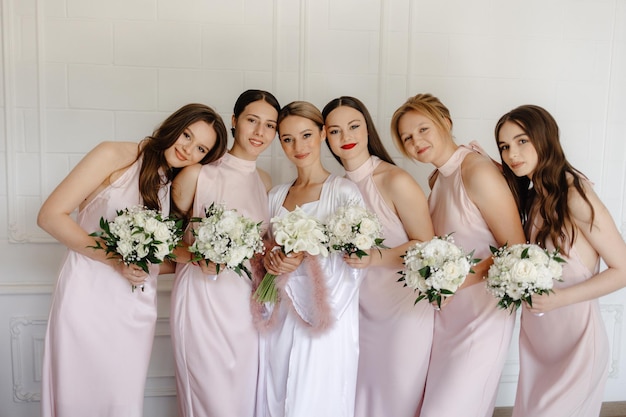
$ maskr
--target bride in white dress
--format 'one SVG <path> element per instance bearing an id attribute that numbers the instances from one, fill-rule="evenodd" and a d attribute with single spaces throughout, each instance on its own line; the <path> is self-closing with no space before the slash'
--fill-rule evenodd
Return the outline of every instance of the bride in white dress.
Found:
<path id="1" fill-rule="evenodd" d="M 279 275 L 277 279 L 280 298 L 272 310 L 270 305 L 261 339 L 261 368 L 258 397 L 257 416 L 270 417 L 317 417 L 322 416 L 353 417 L 358 358 L 358 291 L 364 270 L 350 268 L 344 261 L 341 253 L 331 253 L 329 257 L 302 255 L 287 257 L 281 250 L 266 254 L 265 263 L 268 272 Z M 323 221 L 339 207 L 350 202 L 364 203 L 355 183 L 332 174 L 323 167 L 320 157 L 322 145 L 326 138 L 321 112 L 308 102 L 292 102 L 281 110 L 278 121 L 279 138 L 286 157 L 297 167 L 298 177 L 291 183 L 278 185 L 269 192 L 270 217 L 282 217 L 299 207 L 309 215 Z"/>

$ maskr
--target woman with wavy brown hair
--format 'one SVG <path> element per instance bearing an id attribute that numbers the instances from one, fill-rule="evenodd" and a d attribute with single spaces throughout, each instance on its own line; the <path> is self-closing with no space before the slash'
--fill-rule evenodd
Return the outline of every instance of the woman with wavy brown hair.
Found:
<path id="1" fill-rule="evenodd" d="M 607 375 L 609 350 L 607 338 L 599 307 L 598 298 L 626 286 L 626 246 L 610 214 L 593 190 L 591 182 L 567 161 L 559 140 L 559 128 L 553 117 L 544 109 L 535 105 L 522 105 L 501 116 L 495 128 L 495 137 L 503 163 L 504 173 L 517 202 L 528 240 L 551 250 L 559 248 L 567 262 L 563 268 L 563 281 L 554 283 L 553 293 L 532 296 L 532 306 L 524 305 L 521 316 L 520 350 L 520 371 L 513 417 L 581 417 L 598 416 L 601 407 Z M 600 272 L 600 259 L 606 263 L 607 269 Z"/>
<path id="2" fill-rule="evenodd" d="M 189 104 L 177 110 L 162 123 L 152 135 L 139 142 L 103 142 L 88 153 L 47 198 L 39 211 L 38 225 L 68 248 L 53 297 L 46 336 L 42 381 L 42 416 L 142 417 L 144 386 L 150 358 L 157 316 L 156 295 L 157 276 L 161 269 L 171 273 L 171 264 L 151 265 L 149 275 L 135 265 L 126 266 L 119 258 L 111 258 L 103 251 L 93 249 L 97 240 L 89 234 L 98 230 L 101 216 L 112 221 L 117 211 L 136 205 L 143 205 L 167 215 L 170 210 L 170 183 L 182 168 L 197 163 L 207 163 L 222 157 L 227 145 L 227 132 L 221 117 L 210 107 L 200 104 Z M 131 292 L 131 285 L 143 285 L 143 291 Z M 77 209 L 76 221 L 70 214 Z"/>

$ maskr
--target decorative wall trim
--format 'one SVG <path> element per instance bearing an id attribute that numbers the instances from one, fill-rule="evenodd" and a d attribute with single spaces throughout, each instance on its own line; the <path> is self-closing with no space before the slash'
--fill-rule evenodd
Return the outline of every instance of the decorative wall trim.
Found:
<path id="1" fill-rule="evenodd" d="M 49 295 L 53 293 L 55 287 L 55 283 L 37 282 L 7 282 L 5 283 L 0 283 L 0 296 L 31 295 Z M 158 278 L 157 285 L 157 291 L 159 294 L 164 293 L 168 294 L 171 292 L 173 285 L 173 275 L 167 275 Z"/>
<path id="2" fill-rule="evenodd" d="M 43 195 L 42 189 L 46 175 L 46 167 L 44 163 L 46 122 L 45 117 L 45 45 L 44 0 L 33 0 L 35 12 L 33 17 L 35 21 L 36 57 L 36 75 L 33 81 L 37 87 L 37 102 L 36 107 L 29 109 L 17 109 L 16 77 L 17 61 L 16 57 L 20 51 L 16 41 L 21 38 L 17 31 L 26 29 L 20 25 L 15 26 L 14 22 L 18 21 L 14 7 L 14 0 L 2 0 L 3 20 L 3 40 L 5 126 L 6 148 L 8 219 L 8 238 L 10 243 L 43 243 L 54 242 L 51 236 L 36 228 L 31 231 L 27 225 L 27 199 L 20 195 L 17 188 L 18 174 L 17 164 L 19 148 L 17 141 L 21 139 L 18 134 L 17 124 L 20 113 L 24 115 L 26 110 L 33 110 L 37 112 L 38 121 L 39 149 L 37 153 L 39 164 L 39 198 Z"/>
<path id="3" fill-rule="evenodd" d="M 298 89 L 298 93 L 299 99 L 304 100 L 307 98 L 308 94 L 307 72 L 308 68 L 307 62 L 306 47 L 308 43 L 308 39 L 309 35 L 308 30 L 308 21 L 307 17 L 308 5 L 308 0 L 300 0 L 300 13 L 299 17 L 300 21 L 299 30 L 299 47 L 298 54 L 299 66 Z"/>
<path id="4" fill-rule="evenodd" d="M 10 174 L 15 172 L 14 154 L 15 153 L 13 141 L 16 136 L 15 95 L 15 69 L 14 54 L 15 48 L 13 8 L 13 0 L 2 0 L 3 67 L 4 107 L 5 124 L 4 133 L 6 140 L 6 164 L 7 170 L 8 216 L 8 229 L 9 239 L 14 242 L 25 238 L 19 235 L 19 228 L 16 222 L 16 214 L 17 208 L 15 203 L 16 187 L 16 178 Z"/>
<path id="5" fill-rule="evenodd" d="M 40 370 L 42 366 L 42 357 L 37 355 L 43 352 L 43 347 L 47 320 L 42 318 L 14 317 L 10 321 L 11 343 L 11 353 L 13 376 L 13 399 L 17 402 L 27 402 L 40 401 L 41 397 L 41 374 L 36 370 Z"/>
<path id="6" fill-rule="evenodd" d="M 621 357 L 621 340 L 622 336 L 621 331 L 623 325 L 624 309 L 624 305 L 616 304 L 607 304 L 600 306 L 603 318 L 605 324 L 610 345 L 611 353 L 609 360 L 609 370 L 608 374 L 609 378 L 619 378 L 620 363 Z M 612 320 L 606 320 L 612 317 Z"/>
<path id="7" fill-rule="evenodd" d="M 13 375 L 13 398 L 15 402 L 22 403 L 36 402 L 41 400 L 41 371 L 43 363 L 43 354 L 47 319 L 34 317 L 11 317 L 10 322 L 11 344 L 11 355 Z M 169 317 L 159 317 L 156 323 L 155 342 L 153 348 L 150 370 L 146 380 L 145 397 L 170 397 L 176 395 L 176 387 L 175 376 L 173 372 L 153 370 L 163 363 L 163 358 L 172 360 L 169 321 Z"/>

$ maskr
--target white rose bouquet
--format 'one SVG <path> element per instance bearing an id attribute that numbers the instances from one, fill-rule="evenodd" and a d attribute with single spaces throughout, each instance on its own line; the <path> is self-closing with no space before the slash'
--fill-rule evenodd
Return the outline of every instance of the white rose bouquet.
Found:
<path id="1" fill-rule="evenodd" d="M 329 246 L 332 251 L 344 251 L 349 254 L 354 254 L 360 258 L 369 255 L 365 251 L 375 247 L 384 248 L 382 234 L 382 227 L 376 215 L 365 208 L 355 203 L 350 203 L 341 207 L 327 219 L 326 226 L 329 238 Z"/>
<path id="2" fill-rule="evenodd" d="M 296 206 L 295 210 L 283 217 L 275 217 L 270 220 L 273 228 L 275 242 L 280 246 L 285 254 L 293 252 L 306 252 L 312 255 L 320 255 L 326 257 L 329 253 L 327 245 L 328 237 L 325 226 L 315 218 L 307 215 L 300 207 Z M 278 299 L 278 295 L 275 280 L 276 276 L 267 272 L 253 295 L 258 302 L 268 302 L 275 303 Z"/>
<path id="3" fill-rule="evenodd" d="M 490 247 L 494 262 L 489 269 L 487 279 L 487 288 L 489 292 L 499 299 L 498 304 L 502 309 L 510 309 L 513 313 L 525 300 L 532 308 L 532 301 L 531 297 L 534 293 L 539 295 L 551 292 L 553 287 L 553 280 L 561 280 L 562 274 L 562 263 L 566 262 L 559 255 L 558 249 L 551 252 L 534 244 L 517 244 L 509 247 L 505 244 L 502 248 Z"/>
<path id="4" fill-rule="evenodd" d="M 435 237 L 429 241 L 415 244 L 409 247 L 404 257 L 405 270 L 398 272 L 403 276 L 397 281 L 403 281 L 404 285 L 419 292 L 416 303 L 425 298 L 430 302 L 436 302 L 438 307 L 441 307 L 441 301 L 447 297 L 453 295 L 471 271 L 471 267 L 481 260 L 473 258 L 473 251 L 467 255 L 462 249 L 454 243 L 451 234 L 441 237 Z"/>
<path id="5" fill-rule="evenodd" d="M 138 206 L 116 211 L 117 215 L 111 222 L 101 217 L 100 222 L 101 231 L 91 232 L 90 236 L 101 238 L 91 248 L 104 250 L 113 257 L 120 257 L 126 265 L 134 264 L 140 267 L 144 272 L 149 273 L 148 264 L 160 264 L 167 258 L 174 259 L 173 251 L 182 237 L 182 220 L 177 220 L 170 217 L 164 217 L 157 211 Z M 133 284 L 132 291 L 137 288 Z"/>
<path id="6" fill-rule="evenodd" d="M 222 205 L 211 204 L 205 211 L 205 218 L 192 217 L 190 221 L 199 225 L 191 229 L 195 239 L 194 243 L 187 249 L 193 254 L 192 261 L 208 260 L 216 264 L 218 274 L 222 265 L 232 270 L 241 276 L 243 271 L 252 280 L 250 271 L 245 267 L 244 262 L 253 257 L 255 253 L 263 253 L 264 249 L 262 238 L 261 226 L 262 222 L 257 223 L 250 219 L 238 214 L 234 209 L 227 209 Z"/>

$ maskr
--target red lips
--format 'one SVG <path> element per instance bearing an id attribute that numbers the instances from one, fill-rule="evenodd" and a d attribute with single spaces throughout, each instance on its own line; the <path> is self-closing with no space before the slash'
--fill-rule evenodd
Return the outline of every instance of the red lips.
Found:
<path id="1" fill-rule="evenodd" d="M 341 146 L 341 149 L 348 150 L 354 148 L 356 145 L 356 143 L 349 143 L 351 144 L 346 144 Z"/>

